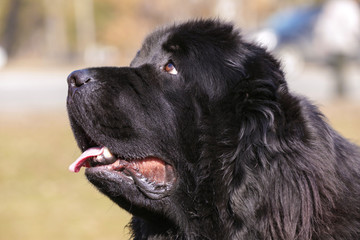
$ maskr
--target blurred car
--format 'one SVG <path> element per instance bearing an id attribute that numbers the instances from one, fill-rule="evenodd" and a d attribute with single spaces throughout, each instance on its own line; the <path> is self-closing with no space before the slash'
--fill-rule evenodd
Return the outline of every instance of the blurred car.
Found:
<path id="1" fill-rule="evenodd" d="M 283 10 L 273 15 L 264 23 L 262 28 L 253 35 L 253 39 L 282 58 L 286 66 L 291 68 L 290 72 L 303 65 L 305 61 L 309 61 L 325 63 L 331 62 L 333 57 L 341 55 L 345 60 L 360 61 L 360 10 L 359 5 L 356 1 L 350 0 L 331 0 L 322 5 L 302 6 Z"/>

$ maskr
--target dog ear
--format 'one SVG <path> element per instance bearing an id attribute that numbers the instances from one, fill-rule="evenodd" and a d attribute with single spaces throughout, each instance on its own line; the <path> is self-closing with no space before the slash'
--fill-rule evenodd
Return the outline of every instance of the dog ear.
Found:
<path id="1" fill-rule="evenodd" d="M 242 78 L 238 80 L 231 94 L 233 98 L 232 101 L 235 113 L 236 120 L 240 125 L 238 140 L 246 138 L 247 142 L 268 145 L 267 135 L 275 131 L 277 123 L 281 119 L 282 111 L 280 104 L 281 97 L 288 94 L 288 90 L 280 64 L 272 55 L 262 48 L 252 44 L 248 44 L 247 49 L 250 49 L 242 64 L 243 68 Z"/>
<path id="2" fill-rule="evenodd" d="M 264 49 L 253 44 L 246 43 L 242 43 L 237 54 L 238 58 L 229 60 L 228 59 L 229 73 L 232 73 L 229 86 L 229 93 L 226 98 L 220 105 L 226 111 L 231 112 L 230 121 L 223 125 L 225 129 L 230 127 L 232 129 L 222 130 L 222 139 L 226 139 L 224 142 L 224 149 L 228 150 L 221 157 L 228 159 L 223 167 L 225 175 L 229 177 L 228 181 L 236 185 L 241 184 L 245 169 L 250 167 L 250 169 L 267 164 L 268 159 L 272 159 L 279 148 L 280 144 L 278 131 L 282 131 L 285 121 L 283 103 L 287 101 L 286 97 L 290 96 L 280 64 L 274 57 Z"/>
<path id="3" fill-rule="evenodd" d="M 256 219 L 254 215 L 258 203 L 262 197 L 262 180 L 266 181 L 266 178 L 258 180 L 261 175 L 256 173 L 267 167 L 268 161 L 274 158 L 276 151 L 279 146 L 277 131 L 284 120 L 281 99 L 283 96 L 288 95 L 288 90 L 280 64 L 274 57 L 264 49 L 252 44 L 244 44 L 243 49 L 247 50 L 239 55 L 237 66 L 235 66 L 236 61 L 231 62 L 234 67 L 237 67 L 238 74 L 231 88 L 228 106 L 232 106 L 233 116 L 235 116 L 233 127 L 233 134 L 228 136 L 226 143 L 230 143 L 232 147 L 228 147 L 229 152 L 223 155 L 228 159 L 223 164 L 224 181 L 228 183 L 229 199 L 228 211 L 232 214 L 240 219 L 247 221 L 247 219 Z M 251 222 L 242 223 L 249 227 L 256 224 Z M 253 202 L 255 205 L 248 205 Z"/>

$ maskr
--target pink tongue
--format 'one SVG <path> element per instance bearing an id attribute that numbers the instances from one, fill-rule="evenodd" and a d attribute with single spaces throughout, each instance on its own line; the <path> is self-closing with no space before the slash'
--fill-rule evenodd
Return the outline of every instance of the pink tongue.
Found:
<path id="1" fill-rule="evenodd" d="M 102 154 L 104 150 L 104 147 L 100 148 L 101 147 L 93 147 L 95 148 L 90 148 L 81 154 L 76 160 L 76 161 L 69 166 L 69 171 L 74 172 L 76 173 L 80 171 L 81 167 L 84 165 L 88 158 L 97 156 Z"/>

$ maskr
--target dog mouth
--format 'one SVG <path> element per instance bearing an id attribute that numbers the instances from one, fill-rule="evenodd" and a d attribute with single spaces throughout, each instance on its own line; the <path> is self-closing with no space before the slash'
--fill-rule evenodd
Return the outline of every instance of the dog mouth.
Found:
<path id="1" fill-rule="evenodd" d="M 173 167 L 169 164 L 159 158 L 150 156 L 145 158 L 137 159 L 123 159 L 112 154 L 107 147 L 93 147 L 84 151 L 69 167 L 70 172 L 78 173 L 83 166 L 88 169 L 85 171 L 98 172 L 107 172 L 118 173 L 118 176 L 122 178 L 128 178 L 133 179 L 138 188 L 149 197 L 153 199 L 157 199 L 160 197 L 164 197 L 164 193 L 167 193 L 171 188 L 176 179 L 175 176 Z"/>

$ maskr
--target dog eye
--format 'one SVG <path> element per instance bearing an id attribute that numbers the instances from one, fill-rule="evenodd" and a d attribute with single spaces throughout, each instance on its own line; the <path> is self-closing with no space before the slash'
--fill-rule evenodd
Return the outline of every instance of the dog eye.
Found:
<path id="1" fill-rule="evenodd" d="M 168 62 L 164 67 L 163 69 L 165 69 L 163 70 L 173 75 L 176 75 L 178 73 L 176 69 L 174 64 L 172 62 Z"/>

